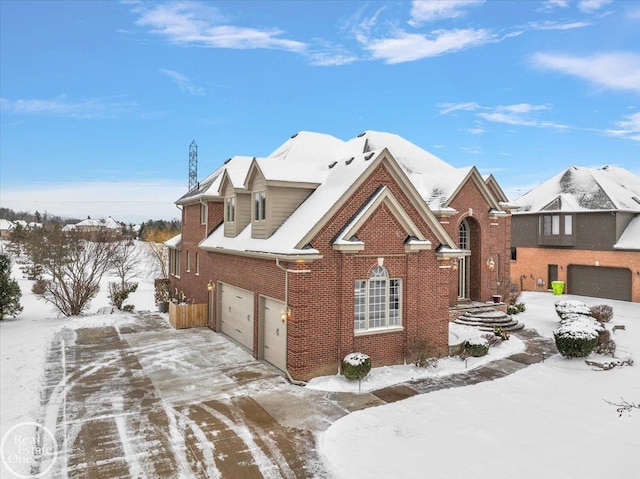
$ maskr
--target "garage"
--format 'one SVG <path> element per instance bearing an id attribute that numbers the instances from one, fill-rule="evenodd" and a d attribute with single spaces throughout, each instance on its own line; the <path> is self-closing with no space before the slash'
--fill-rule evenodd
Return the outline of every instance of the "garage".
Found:
<path id="1" fill-rule="evenodd" d="M 260 308 L 261 330 L 262 339 L 261 344 L 261 358 L 267 361 L 285 372 L 287 366 L 286 362 L 287 356 L 287 323 L 282 321 L 282 311 L 285 303 L 266 297 L 260 297 Z"/>
<path id="2" fill-rule="evenodd" d="M 618 300 L 631 301 L 632 293 L 632 276 L 631 271 L 627 268 L 604 267 L 600 266 L 568 265 L 567 292 L 571 294 L 612 299 Z"/>
<path id="3" fill-rule="evenodd" d="M 235 340 L 242 345 L 253 351 L 254 321 L 253 313 L 254 301 L 254 293 L 225 283 L 220 283 L 220 296 L 219 300 L 220 308 L 220 331 Z"/>

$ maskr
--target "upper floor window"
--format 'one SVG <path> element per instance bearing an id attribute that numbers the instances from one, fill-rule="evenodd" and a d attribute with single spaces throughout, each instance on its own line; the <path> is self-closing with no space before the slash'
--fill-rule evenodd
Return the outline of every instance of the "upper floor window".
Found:
<path id="1" fill-rule="evenodd" d="M 376 266 L 371 272 L 369 280 L 355 280 L 354 297 L 354 328 L 356 332 L 400 326 L 401 318 L 401 279 L 389 279 L 387 270 L 382 266 Z"/>
<path id="2" fill-rule="evenodd" d="M 542 229 L 543 235 L 560 235 L 560 215 L 544 215 L 542 218 Z"/>
<path id="3" fill-rule="evenodd" d="M 230 198 L 226 198 L 226 206 L 225 211 L 226 221 L 229 222 L 234 222 L 235 220 L 235 197 L 228 197 Z"/>
<path id="4" fill-rule="evenodd" d="M 200 274 L 200 257 L 198 252 L 196 252 L 195 255 L 195 274 L 198 275 Z"/>
<path id="5" fill-rule="evenodd" d="M 564 220 L 564 234 L 567 235 L 572 235 L 572 216 L 570 215 L 565 215 Z"/>
<path id="6" fill-rule="evenodd" d="M 265 220 L 266 216 L 266 191 L 261 191 L 253 193 L 254 213 L 254 221 L 261 221 Z"/>
<path id="7" fill-rule="evenodd" d="M 208 205 L 200 203 L 200 223 L 202 224 L 206 224 L 207 220 L 207 206 Z"/>

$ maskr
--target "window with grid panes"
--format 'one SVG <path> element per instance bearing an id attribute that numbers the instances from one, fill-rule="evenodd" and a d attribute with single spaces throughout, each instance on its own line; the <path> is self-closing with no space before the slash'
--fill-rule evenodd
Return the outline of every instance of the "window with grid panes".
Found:
<path id="1" fill-rule="evenodd" d="M 378 266 L 371 271 L 369 280 L 356 280 L 354 291 L 354 331 L 365 331 L 400 326 L 401 322 L 401 279 L 389 279 L 387 270 L 383 266 Z"/>

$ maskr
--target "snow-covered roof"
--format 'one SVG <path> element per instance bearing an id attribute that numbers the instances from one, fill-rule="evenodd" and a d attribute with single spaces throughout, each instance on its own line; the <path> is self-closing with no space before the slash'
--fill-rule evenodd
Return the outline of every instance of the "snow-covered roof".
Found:
<path id="1" fill-rule="evenodd" d="M 572 166 L 518 198 L 514 203 L 521 207 L 519 214 L 546 211 L 565 211 L 569 212 L 592 211 L 623 211 L 640 212 L 640 177 L 625 169 L 616 167 L 591 168 Z"/>
<path id="2" fill-rule="evenodd" d="M 122 226 L 110 216 L 106 219 L 94 219 L 88 218 L 76 224 L 75 227 L 86 228 L 99 228 L 118 229 Z"/>
<path id="3" fill-rule="evenodd" d="M 223 227 L 217 229 L 200 244 L 204 249 L 226 249 L 277 254 L 317 254 L 312 248 L 303 248 L 303 242 L 314 228 L 332 209 L 364 172 L 384 154 L 393 159 L 408 181 L 412 189 L 430 210 L 441 212 L 451 210 L 448 204 L 459 188 L 468 178 L 475 176 L 494 209 L 503 209 L 475 167 L 456 168 L 398 135 L 384 132 L 367 131 L 348 141 L 343 141 L 330 135 L 303 131 L 290 138 L 265 158 L 235 157 L 231 159 L 201 183 L 198 188 L 180 198 L 177 204 L 187 204 L 205 197 L 220 197 L 223 193 L 220 189 L 224 170 L 235 188 L 246 187 L 252 171 L 258 169 L 268 182 L 282 182 L 314 184 L 314 191 L 284 222 L 268 239 L 251 239 L 251 224 L 234 238 L 224 237 Z M 444 230 L 437 232 L 447 244 L 451 242 Z"/>
<path id="4" fill-rule="evenodd" d="M 10 230 L 14 228 L 14 224 L 10 221 L 5 219 L 0 219 L 0 230 Z"/>
<path id="5" fill-rule="evenodd" d="M 634 216 L 634 217 L 624 231 L 617 242 L 614 246 L 614 249 L 631 250 L 640 250 L 640 214 L 639 214 Z"/>
<path id="6" fill-rule="evenodd" d="M 183 235 L 179 234 L 164 242 L 165 245 L 172 248 L 176 248 L 180 246 L 182 242 L 182 236 Z"/>

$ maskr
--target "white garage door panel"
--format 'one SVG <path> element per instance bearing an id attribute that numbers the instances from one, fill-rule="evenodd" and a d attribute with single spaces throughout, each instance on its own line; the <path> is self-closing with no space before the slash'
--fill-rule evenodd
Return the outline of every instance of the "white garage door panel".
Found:
<path id="1" fill-rule="evenodd" d="M 263 298 L 264 310 L 263 316 L 264 318 L 264 359 L 280 369 L 284 371 L 287 366 L 286 362 L 287 342 L 287 322 L 282 323 L 281 313 L 284 303 L 268 298 Z"/>
<path id="2" fill-rule="evenodd" d="M 253 314 L 253 303 L 254 297 L 252 292 L 227 284 L 222 283 L 220 289 L 221 327 L 221 331 L 252 351 L 253 349 L 253 331 L 254 327 Z"/>

